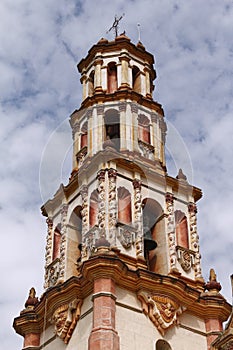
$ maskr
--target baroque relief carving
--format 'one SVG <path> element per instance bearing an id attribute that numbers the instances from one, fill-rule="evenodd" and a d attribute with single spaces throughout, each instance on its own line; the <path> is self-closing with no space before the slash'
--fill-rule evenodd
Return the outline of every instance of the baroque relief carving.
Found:
<path id="1" fill-rule="evenodd" d="M 198 278 L 202 278 L 200 261 L 201 257 L 199 250 L 199 237 L 197 233 L 197 217 L 196 219 L 197 208 L 195 203 L 189 203 L 188 209 L 189 211 L 190 230 L 191 236 L 191 247 L 192 249 L 195 253 L 195 260 L 194 265 L 195 277 Z"/>
<path id="2" fill-rule="evenodd" d="M 49 277 L 48 274 L 48 266 L 52 261 L 52 249 L 53 231 L 53 222 L 51 218 L 47 218 L 46 222 L 47 224 L 47 240 L 45 258 L 45 277 L 44 288 L 46 289 L 49 287 L 48 282 Z"/>
<path id="3" fill-rule="evenodd" d="M 114 240 L 115 236 L 117 217 L 117 209 L 116 190 L 116 185 L 117 171 L 114 169 L 109 169 L 108 172 L 109 183 L 108 186 L 108 200 L 109 210 L 108 217 L 109 235 L 110 241 Z"/>
<path id="4" fill-rule="evenodd" d="M 63 278 L 65 274 L 65 262 L 66 246 L 67 234 L 66 236 L 67 226 L 67 218 L 68 206 L 67 204 L 63 204 L 61 208 L 61 236 L 60 255 L 60 267 L 59 265 L 60 273 L 60 278 Z"/>
<path id="5" fill-rule="evenodd" d="M 143 236 L 142 217 L 142 205 L 141 186 L 141 181 L 137 179 L 133 179 L 134 195 L 134 223 L 136 230 L 136 257 L 143 256 Z"/>
<path id="6" fill-rule="evenodd" d="M 191 271 L 190 270 L 194 263 L 195 254 L 196 253 L 188 249 L 178 246 L 176 247 L 177 253 L 177 258 L 181 266 L 185 272 Z"/>
<path id="7" fill-rule="evenodd" d="M 175 233 L 174 214 L 174 205 L 173 194 L 169 193 L 167 193 L 166 195 L 166 199 L 167 219 L 167 230 L 169 246 L 170 264 L 170 268 L 173 269 L 176 267 L 176 252 L 175 237 Z"/>
<path id="8" fill-rule="evenodd" d="M 167 329 L 173 325 L 179 323 L 178 316 L 182 314 L 186 309 L 184 306 L 181 306 L 173 300 L 167 297 L 158 295 L 152 295 L 148 293 L 142 291 L 138 293 L 138 299 L 140 300 L 144 314 L 150 318 L 150 319 L 157 328 L 162 335 L 164 335 Z"/>
<path id="9" fill-rule="evenodd" d="M 98 183 L 99 200 L 99 204 L 98 223 L 99 227 L 102 232 L 101 231 L 101 236 L 102 238 L 105 237 L 105 214 L 106 216 L 105 209 L 105 205 L 106 201 L 105 194 L 106 190 L 105 175 L 105 169 L 104 171 L 103 169 L 99 171 L 97 175 Z"/>
<path id="10" fill-rule="evenodd" d="M 79 318 L 81 313 L 82 300 L 80 299 L 74 299 L 73 301 L 68 304 L 63 305 L 58 308 L 54 313 L 51 319 L 51 323 L 54 324 L 55 328 L 55 334 L 63 340 L 66 345 L 69 341 Z"/>

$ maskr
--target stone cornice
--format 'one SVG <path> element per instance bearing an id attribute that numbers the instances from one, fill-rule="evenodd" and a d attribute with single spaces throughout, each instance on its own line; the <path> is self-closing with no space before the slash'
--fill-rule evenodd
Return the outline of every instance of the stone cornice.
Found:
<path id="1" fill-rule="evenodd" d="M 31 332 L 36 333 L 42 332 L 43 329 L 48 326 L 53 313 L 61 306 L 69 303 L 75 298 L 84 299 L 93 293 L 93 283 L 96 278 L 110 278 L 114 280 L 119 287 L 133 292 L 137 294 L 142 291 L 149 293 L 162 295 L 170 297 L 178 303 L 185 306 L 188 312 L 201 318 L 217 318 L 224 322 L 228 318 L 232 308 L 220 294 L 211 296 L 207 295 L 200 291 L 200 282 L 191 280 L 182 280 L 182 277 L 178 278 L 167 275 L 160 275 L 149 271 L 143 268 L 129 268 L 127 261 L 127 256 L 124 257 L 125 261 L 124 263 L 120 255 L 118 257 L 117 252 L 110 251 L 93 256 L 82 264 L 79 277 L 72 277 L 65 282 L 49 289 L 44 293 L 38 305 L 31 311 L 23 311 L 19 317 L 15 318 L 13 326 L 18 334 L 24 335 Z M 137 260 L 134 258 L 134 266 L 137 266 Z M 129 265 L 133 265 L 131 260 Z M 46 326 L 44 323 L 46 318 Z"/>

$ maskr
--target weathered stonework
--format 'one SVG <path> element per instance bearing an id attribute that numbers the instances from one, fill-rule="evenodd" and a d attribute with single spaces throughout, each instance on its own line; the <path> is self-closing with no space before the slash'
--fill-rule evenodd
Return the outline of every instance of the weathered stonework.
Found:
<path id="1" fill-rule="evenodd" d="M 166 201 L 167 221 L 167 231 L 169 246 L 170 265 L 170 269 L 172 270 L 176 268 L 176 248 L 175 233 L 174 214 L 174 202 L 173 195 L 169 193 L 167 193 L 166 196 Z"/>

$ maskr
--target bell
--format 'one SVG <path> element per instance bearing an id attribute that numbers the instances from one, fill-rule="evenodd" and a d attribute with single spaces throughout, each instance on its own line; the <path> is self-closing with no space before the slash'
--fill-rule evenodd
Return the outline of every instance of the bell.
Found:
<path id="1" fill-rule="evenodd" d="M 157 242 L 151 238 L 151 234 L 150 231 L 147 231 L 144 235 L 144 248 L 146 251 L 150 251 L 155 249 L 157 246 Z"/>

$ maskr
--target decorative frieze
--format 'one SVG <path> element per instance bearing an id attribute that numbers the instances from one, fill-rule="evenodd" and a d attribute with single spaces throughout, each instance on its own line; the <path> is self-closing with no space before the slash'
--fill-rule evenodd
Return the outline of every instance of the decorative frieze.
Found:
<path id="1" fill-rule="evenodd" d="M 179 324 L 179 320 L 178 317 L 184 312 L 186 308 L 184 306 L 180 306 L 178 303 L 171 299 L 171 298 L 159 295 L 152 295 L 148 293 L 142 291 L 138 293 L 138 299 L 140 300 L 144 314 L 149 317 L 152 322 L 163 336 L 168 328 L 175 324 Z"/>
<path id="2" fill-rule="evenodd" d="M 108 186 L 108 221 L 109 237 L 110 241 L 115 241 L 116 228 L 117 218 L 117 204 L 116 185 L 117 171 L 114 169 L 109 169 L 108 172 L 108 177 L 109 181 Z"/>
<path id="3" fill-rule="evenodd" d="M 191 248 L 195 253 L 195 260 L 194 265 L 195 277 L 198 278 L 202 278 L 200 261 L 201 257 L 199 249 L 199 237 L 197 233 L 197 219 L 196 215 L 197 211 L 197 208 L 195 203 L 189 203 L 188 207 L 189 215 L 190 228 L 191 244 Z"/>
<path id="4" fill-rule="evenodd" d="M 134 195 L 134 224 L 136 231 L 136 256 L 139 257 L 143 256 L 144 249 L 143 242 L 143 238 L 142 209 L 142 202 L 141 187 L 142 183 L 139 179 L 134 179 L 133 181 Z"/>
<path id="5" fill-rule="evenodd" d="M 88 230 L 88 195 L 88 187 L 85 185 L 84 185 L 80 188 L 80 192 L 82 199 L 82 208 L 81 212 L 82 218 L 82 234 L 85 234 Z"/>
<path id="6" fill-rule="evenodd" d="M 136 230 L 132 227 L 131 226 L 119 223 L 116 225 L 118 226 L 118 230 L 117 237 L 121 244 L 125 249 L 129 249 L 135 242 Z"/>
<path id="7" fill-rule="evenodd" d="M 106 189 L 105 174 L 105 170 L 101 169 L 98 173 L 97 175 L 98 183 L 99 203 L 98 221 L 98 225 L 100 230 L 100 236 L 105 238 L 106 235 L 105 230 L 106 210 Z"/>
<path id="8" fill-rule="evenodd" d="M 98 105 L 96 106 L 97 114 L 98 115 L 103 115 L 104 113 L 104 105 Z"/>
<path id="9" fill-rule="evenodd" d="M 65 275 L 65 266 L 66 250 L 67 232 L 67 218 L 68 206 L 67 204 L 63 204 L 61 208 L 61 236 L 60 255 L 60 267 L 59 265 L 60 271 L 60 278 L 63 279 Z"/>
<path id="10" fill-rule="evenodd" d="M 131 112 L 134 113 L 138 113 L 138 105 L 134 103 L 132 103 L 130 104 L 131 110 Z"/>
<path id="11" fill-rule="evenodd" d="M 46 222 L 47 224 L 47 240 L 46 244 L 45 263 L 45 277 L 44 288 L 47 289 L 48 287 L 48 277 L 49 279 L 48 272 L 49 272 L 48 269 L 49 264 L 52 262 L 52 253 L 53 235 L 53 222 L 51 218 L 47 218 Z"/>
<path id="12" fill-rule="evenodd" d="M 121 112 L 125 112 L 126 111 L 127 103 L 125 102 L 120 102 L 118 105 L 120 113 Z"/>
<path id="13" fill-rule="evenodd" d="M 169 248 L 170 264 L 170 268 L 171 270 L 176 268 L 176 250 L 175 233 L 174 214 L 174 199 L 173 194 L 169 193 L 166 193 L 166 198 L 165 196 L 166 201 L 167 221 L 167 231 Z"/>
<path id="14" fill-rule="evenodd" d="M 69 303 L 70 304 L 65 304 L 58 307 L 54 313 L 51 319 L 51 323 L 54 324 L 55 332 L 56 335 L 63 340 L 66 345 L 69 341 L 72 335 L 74 329 L 80 317 L 81 312 L 82 300 L 80 299 L 74 299 L 74 300 Z"/>

